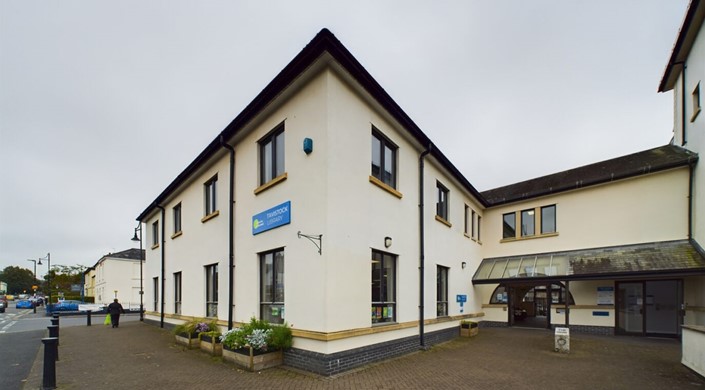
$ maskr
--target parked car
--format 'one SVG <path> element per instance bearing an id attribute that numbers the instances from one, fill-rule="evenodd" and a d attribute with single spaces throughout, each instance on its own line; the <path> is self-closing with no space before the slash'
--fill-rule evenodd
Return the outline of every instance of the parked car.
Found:
<path id="1" fill-rule="evenodd" d="M 7 305 L 6 301 L 0 300 L 0 313 L 4 313 L 6 309 Z"/>
<path id="2" fill-rule="evenodd" d="M 79 304 L 82 302 L 75 300 L 63 300 L 53 305 L 53 311 L 78 311 L 79 309 Z"/>
<path id="3" fill-rule="evenodd" d="M 21 299 L 23 300 L 18 300 L 16 303 L 16 308 L 19 309 L 32 309 L 34 306 L 32 302 L 28 299 Z"/>

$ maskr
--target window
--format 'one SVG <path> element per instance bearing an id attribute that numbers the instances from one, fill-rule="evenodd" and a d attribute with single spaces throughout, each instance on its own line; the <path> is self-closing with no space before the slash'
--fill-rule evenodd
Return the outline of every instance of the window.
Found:
<path id="1" fill-rule="evenodd" d="M 178 272 L 173 274 L 174 278 L 174 300 L 175 304 L 174 311 L 175 314 L 181 314 L 182 289 L 182 272 Z"/>
<path id="2" fill-rule="evenodd" d="M 158 247 L 159 243 L 159 221 L 155 221 L 152 225 L 152 248 Z"/>
<path id="3" fill-rule="evenodd" d="M 556 233 L 556 205 L 547 206 L 541 207 L 541 234 Z"/>
<path id="4" fill-rule="evenodd" d="M 448 217 L 449 209 L 448 200 L 449 190 L 439 182 L 437 182 L 437 215 L 444 220 L 448 221 Z"/>
<path id="5" fill-rule="evenodd" d="M 396 257 L 390 254 L 373 250 L 371 264 L 372 295 L 371 316 L 373 324 L 378 323 L 395 322 L 396 306 L 395 295 L 396 271 L 395 267 L 396 261 Z"/>
<path id="6" fill-rule="evenodd" d="M 260 318 L 269 322 L 279 324 L 283 323 L 285 319 L 284 305 L 285 299 L 284 292 L 284 252 L 282 248 L 274 251 L 260 254 L 260 284 L 261 288 L 260 295 L 261 309 Z"/>
<path id="7" fill-rule="evenodd" d="M 698 83 L 695 88 L 692 94 L 693 109 L 693 113 L 691 117 L 691 122 L 693 122 L 696 118 L 701 110 L 700 93 L 700 83 Z"/>
<path id="8" fill-rule="evenodd" d="M 476 226 L 475 222 L 476 218 L 476 212 L 473 210 L 472 209 L 471 216 L 471 237 L 474 238 L 479 239 L 476 235 Z M 478 226 L 479 224 L 479 218 L 478 220 Z"/>
<path id="9" fill-rule="evenodd" d="M 285 172 L 285 145 L 284 124 L 281 124 L 271 133 L 259 141 L 260 153 L 260 185 L 267 183 Z"/>
<path id="10" fill-rule="evenodd" d="M 521 237 L 531 236 L 535 235 L 535 209 L 530 209 L 528 210 L 523 210 L 521 213 Z"/>
<path id="11" fill-rule="evenodd" d="M 158 277 L 154 277 L 153 280 L 153 309 L 155 312 L 160 310 L 158 308 L 159 294 L 159 282 Z"/>
<path id="12" fill-rule="evenodd" d="M 397 147 L 373 127 L 372 131 L 371 146 L 371 175 L 387 185 L 396 189 L 396 159 Z"/>
<path id="13" fill-rule="evenodd" d="M 204 184 L 204 215 L 207 216 L 217 212 L 216 193 L 217 179 L 217 175 L 216 175 Z"/>
<path id="14" fill-rule="evenodd" d="M 206 317 L 217 317 L 218 295 L 218 264 L 213 264 L 205 267 L 206 289 Z"/>
<path id="15" fill-rule="evenodd" d="M 503 239 L 513 238 L 517 237 L 516 236 L 516 215 L 513 211 L 512 213 L 508 213 L 503 215 Z"/>
<path id="16" fill-rule="evenodd" d="M 448 315 L 448 268 L 441 266 L 437 266 L 437 316 L 439 317 Z"/>
<path id="17" fill-rule="evenodd" d="M 477 241 L 480 242 L 481 240 L 481 221 L 482 217 L 478 215 L 477 218 Z"/>
<path id="18" fill-rule="evenodd" d="M 173 234 L 176 234 L 181 232 L 181 203 L 180 203 L 173 207 L 173 224 L 174 228 Z"/>
<path id="19" fill-rule="evenodd" d="M 469 235 L 470 233 L 470 229 L 469 225 L 472 225 L 474 221 L 473 220 L 468 217 L 470 217 L 469 212 L 469 206 L 465 204 L 464 215 L 464 231 L 465 235 Z M 472 213 L 472 217 L 474 217 L 474 210 Z M 472 228 L 474 234 L 474 227 L 473 229 Z"/>

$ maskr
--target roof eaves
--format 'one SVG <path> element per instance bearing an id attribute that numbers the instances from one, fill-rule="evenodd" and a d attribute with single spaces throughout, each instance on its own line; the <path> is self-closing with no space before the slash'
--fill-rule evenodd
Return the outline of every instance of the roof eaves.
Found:
<path id="1" fill-rule="evenodd" d="M 675 66 L 682 65 L 691 47 L 686 47 L 685 44 L 690 34 L 696 34 L 700 28 L 698 25 L 695 30 L 691 29 L 700 5 L 700 0 L 691 0 L 683 22 L 669 59 L 663 74 L 661 81 L 659 85 L 658 92 L 665 92 L 671 90 L 676 79 L 672 76 Z M 700 21 L 702 24 L 702 14 L 705 10 L 700 9 Z"/>

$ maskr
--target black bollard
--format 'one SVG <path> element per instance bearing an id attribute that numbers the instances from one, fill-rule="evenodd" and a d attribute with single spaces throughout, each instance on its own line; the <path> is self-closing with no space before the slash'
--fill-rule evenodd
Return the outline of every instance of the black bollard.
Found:
<path id="1" fill-rule="evenodd" d="M 41 340 L 44 345 L 44 357 L 43 372 L 42 389 L 56 389 L 56 360 L 58 360 L 58 339 L 50 337 L 51 338 L 44 338 Z"/>
<path id="2" fill-rule="evenodd" d="M 56 338 L 57 340 L 57 346 L 59 343 L 59 326 L 57 325 L 51 325 L 47 327 L 49 331 L 49 337 L 52 338 Z M 57 351 L 57 355 L 58 357 L 58 353 Z"/>
<path id="3" fill-rule="evenodd" d="M 90 310 L 88 310 L 87 313 L 87 326 L 91 326 L 91 315 L 92 311 Z"/>
<path id="4" fill-rule="evenodd" d="M 53 318 L 50 320 L 52 324 L 53 325 L 59 326 L 59 318 Z"/>

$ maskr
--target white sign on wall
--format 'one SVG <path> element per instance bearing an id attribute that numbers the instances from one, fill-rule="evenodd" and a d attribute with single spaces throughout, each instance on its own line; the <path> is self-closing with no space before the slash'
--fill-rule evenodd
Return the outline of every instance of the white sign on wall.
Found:
<path id="1" fill-rule="evenodd" d="M 597 305 L 614 305 L 614 287 L 597 287 Z"/>

